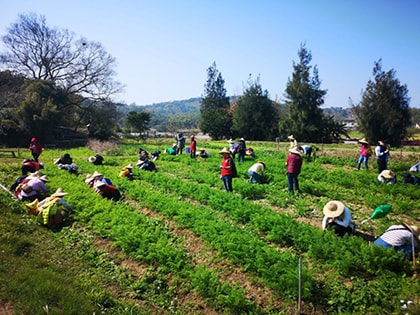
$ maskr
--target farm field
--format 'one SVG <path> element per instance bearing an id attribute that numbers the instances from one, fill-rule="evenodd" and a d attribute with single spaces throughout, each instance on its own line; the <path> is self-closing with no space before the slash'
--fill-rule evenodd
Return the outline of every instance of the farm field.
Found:
<path id="1" fill-rule="evenodd" d="M 239 177 L 233 180 L 233 194 L 226 193 L 219 177 L 221 157 L 216 153 L 228 144 L 221 141 L 198 141 L 197 148 L 203 147 L 212 155 L 207 159 L 191 159 L 187 153 L 173 157 L 163 153 L 173 141 L 161 139 L 138 143 L 125 143 L 101 153 L 105 157 L 104 166 L 96 166 L 86 161 L 94 152 L 86 147 L 66 150 L 46 149 L 39 159 L 47 165 L 42 173 L 49 177 L 47 185 L 52 192 L 61 187 L 70 194 L 64 198 L 73 206 L 71 220 L 59 230 L 49 230 L 38 225 L 33 216 L 27 216 L 24 203 L 14 201 L 6 191 L 0 190 L 1 210 L 4 214 L 0 220 L 2 233 L 0 256 L 4 263 L 0 270 L 0 314 L 100 314 L 299 314 L 349 314 L 420 314 L 420 278 L 411 261 L 399 254 L 369 244 L 392 224 L 404 222 L 420 226 L 420 186 L 403 186 L 402 177 L 420 158 L 420 148 L 395 149 L 391 153 L 390 168 L 398 175 L 396 185 L 375 184 L 377 172 L 375 159 L 370 161 L 370 169 L 357 171 L 358 145 L 347 144 L 325 145 L 319 144 L 316 158 L 304 159 L 300 182 L 301 194 L 289 195 L 284 163 L 286 158 L 288 143 L 248 142 L 257 155 L 255 160 L 248 156 L 243 164 L 236 161 Z M 357 227 L 357 236 L 340 238 L 321 230 L 322 209 L 329 200 L 339 200 L 349 207 Z M 86 174 L 101 171 L 121 192 L 124 198 L 117 202 L 103 199 L 84 183 Z M 156 163 L 157 172 L 148 172 L 133 168 L 136 179 L 132 181 L 118 177 L 120 170 L 129 163 L 136 165 L 140 146 L 150 153 L 156 150 L 163 151 Z M 20 158 L 0 157 L 0 183 L 8 188 L 19 175 L 22 159 L 30 154 L 22 150 Z M 247 169 L 257 160 L 265 161 L 267 172 L 262 185 L 249 184 Z M 79 174 L 75 175 L 58 169 L 52 160 L 68 152 L 79 167 Z M 392 204 L 392 211 L 386 217 L 361 224 L 381 204 Z M 408 309 L 402 309 L 400 300 L 412 301 Z"/>

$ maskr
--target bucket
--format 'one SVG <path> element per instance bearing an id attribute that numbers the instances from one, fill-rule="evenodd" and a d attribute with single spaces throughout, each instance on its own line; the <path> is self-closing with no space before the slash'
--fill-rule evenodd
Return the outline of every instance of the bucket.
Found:
<path id="1" fill-rule="evenodd" d="M 186 153 L 190 153 L 190 148 L 188 146 L 186 149 Z"/>

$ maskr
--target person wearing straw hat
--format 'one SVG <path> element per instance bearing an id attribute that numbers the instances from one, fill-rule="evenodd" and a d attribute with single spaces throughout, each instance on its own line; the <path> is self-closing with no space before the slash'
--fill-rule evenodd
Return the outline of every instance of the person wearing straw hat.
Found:
<path id="1" fill-rule="evenodd" d="M 250 175 L 249 182 L 252 183 L 260 184 L 261 183 L 261 179 L 265 172 L 266 168 L 265 162 L 259 161 L 258 162 L 253 164 L 248 170 L 248 174 Z"/>
<path id="2" fill-rule="evenodd" d="M 201 157 L 202 158 L 209 158 L 210 156 L 210 155 L 204 148 L 200 148 L 199 153 L 198 151 L 197 156 Z"/>
<path id="3" fill-rule="evenodd" d="M 48 193 L 49 189 L 47 188 L 45 183 L 49 181 L 46 175 L 41 175 L 43 176 L 33 178 L 28 181 L 27 183 L 23 184 L 20 190 L 18 195 L 18 199 L 24 201 L 34 201 L 35 199 L 42 200 L 45 198 L 45 194 Z"/>
<path id="4" fill-rule="evenodd" d="M 352 234 L 355 229 L 355 225 L 352 219 L 350 211 L 342 202 L 335 200 L 331 200 L 324 206 L 323 210 L 324 216 L 322 222 L 322 229 L 325 231 L 330 230 L 334 230 L 335 234 L 342 237 L 346 234 Z"/>
<path id="5" fill-rule="evenodd" d="M 378 246 L 388 248 L 392 248 L 396 251 L 407 255 L 411 255 L 414 249 L 419 246 L 420 229 L 418 226 L 410 225 L 403 223 L 398 225 L 392 225 L 380 236 L 375 240 L 374 244 Z"/>
<path id="6" fill-rule="evenodd" d="M 96 156 L 91 156 L 88 158 L 88 162 L 89 162 L 95 165 L 103 165 L 103 160 L 104 160 L 103 156 L 102 156 L 98 154 L 94 155 Z"/>
<path id="7" fill-rule="evenodd" d="M 375 148 L 375 154 L 377 158 L 378 172 L 379 173 L 380 173 L 384 170 L 388 169 L 388 162 L 390 155 L 388 146 L 386 145 L 384 141 L 380 140 Z"/>
<path id="8" fill-rule="evenodd" d="M 293 135 L 289 135 L 288 138 L 290 144 L 289 145 L 289 149 L 293 149 L 294 148 L 298 150 L 300 149 L 300 146 L 298 142 Z"/>
<path id="9" fill-rule="evenodd" d="M 231 137 L 228 141 L 229 147 L 229 151 L 231 152 L 233 160 L 234 159 L 235 159 L 236 148 L 236 144 L 234 140 Z"/>
<path id="10" fill-rule="evenodd" d="M 295 191 L 299 193 L 300 192 L 299 185 L 298 177 L 301 171 L 302 165 L 302 159 L 300 151 L 296 148 L 293 148 L 289 149 L 289 154 L 286 160 L 285 164 L 287 168 L 286 175 L 287 173 L 288 183 L 288 189 L 290 193 L 294 193 Z"/>
<path id="11" fill-rule="evenodd" d="M 64 200 L 64 196 L 69 195 L 62 188 L 58 188 L 52 195 L 39 202 L 38 207 L 37 221 L 45 225 L 51 226 L 55 226 L 63 222 L 68 214 L 73 208 Z"/>
<path id="12" fill-rule="evenodd" d="M 124 167 L 119 174 L 119 177 L 124 177 L 130 180 L 134 180 L 134 174 L 132 172 L 132 167 L 133 169 L 131 162 L 130 164 Z"/>
<path id="13" fill-rule="evenodd" d="M 236 146 L 235 151 L 238 155 L 238 164 L 239 162 L 243 162 L 245 161 L 246 149 L 246 142 L 244 138 L 240 138 Z"/>
<path id="14" fill-rule="evenodd" d="M 363 163 L 366 170 L 368 170 L 368 162 L 369 158 L 372 154 L 372 150 L 371 147 L 368 142 L 365 138 L 363 138 L 358 141 L 361 145 L 359 152 L 360 153 L 357 165 L 357 170 L 360 170 L 361 164 Z"/>
<path id="15" fill-rule="evenodd" d="M 233 172 L 233 165 L 234 163 L 232 158 L 231 157 L 231 153 L 227 148 L 223 148 L 222 150 L 218 152 L 219 154 L 223 156 L 222 162 L 220 167 L 221 171 L 220 178 L 222 181 L 226 190 L 226 191 L 231 193 L 233 190 L 232 184 Z"/>
<path id="16" fill-rule="evenodd" d="M 120 192 L 115 186 L 107 184 L 104 182 L 100 181 L 96 181 L 94 185 L 94 191 L 102 196 L 102 197 L 116 201 L 120 200 L 121 196 Z"/>
<path id="17" fill-rule="evenodd" d="M 387 184 L 395 184 L 397 180 L 396 174 L 393 171 L 389 170 L 384 170 L 378 175 L 377 179 L 379 182 Z"/>

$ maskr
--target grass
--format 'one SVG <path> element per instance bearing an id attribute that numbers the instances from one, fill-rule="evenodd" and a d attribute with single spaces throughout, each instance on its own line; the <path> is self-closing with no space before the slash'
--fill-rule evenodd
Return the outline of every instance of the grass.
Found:
<path id="1" fill-rule="evenodd" d="M 339 260 L 322 263 L 311 261 L 314 257 L 329 256 L 327 252 L 315 253 L 315 246 L 307 253 L 305 248 L 282 247 L 274 242 L 283 232 L 280 227 L 270 227 L 257 211 L 267 214 L 266 218 L 276 219 L 276 213 L 288 215 L 297 221 L 311 224 L 315 229 L 319 228 L 323 205 L 330 199 L 342 199 L 350 208 L 357 223 L 368 216 L 378 204 L 390 202 L 393 206 L 393 212 L 385 218 L 369 222 L 357 228 L 361 233 L 374 238 L 391 224 L 402 221 L 419 224 L 419 187 L 406 187 L 400 182 L 393 186 L 374 185 L 373 181 L 376 177 L 375 162 L 371 160 L 371 171 L 355 172 L 358 145 L 316 145 L 319 149 L 316 160 L 306 160 L 300 177 L 303 194 L 295 196 L 288 195 L 284 165 L 287 143 L 250 142 L 260 159 L 269 165 L 265 185 L 253 186 L 246 182 L 246 170 L 254 162 L 249 159 L 243 164 L 236 163 L 241 176 L 234 180 L 233 202 L 254 210 L 247 212 L 229 208 L 226 196 L 218 177 L 220 158 L 217 153 L 227 143 L 210 141 L 200 143 L 212 156 L 207 160 L 191 160 L 188 155 L 178 156 L 163 155 L 157 162 L 158 173 L 143 173 L 135 168 L 136 182 L 127 182 L 116 176 L 127 163 L 135 164 L 139 145 L 151 152 L 172 145 L 172 140 L 159 139 L 142 143 L 129 143 L 117 148 L 95 143 L 95 150 L 80 148 L 67 150 L 80 167 L 79 177 L 56 170 L 51 161 L 65 152 L 47 149 L 40 159 L 48 164 L 44 172 L 49 175 L 51 191 L 61 185 L 69 192 L 68 201 L 75 206 L 74 220 L 60 229 L 50 230 L 38 225 L 32 217 L 26 216 L 23 204 L 14 200 L 4 191 L 0 192 L 1 229 L 0 250 L 0 313 L 11 314 L 214 314 L 249 312 L 265 314 L 296 314 L 294 297 L 288 300 L 279 292 L 271 291 L 260 274 L 251 272 L 255 267 L 252 262 L 240 267 L 241 261 L 248 261 L 238 253 L 236 266 L 223 252 L 223 248 L 234 248 L 236 236 L 229 243 L 211 244 L 212 234 L 207 235 L 206 228 L 213 221 L 232 226 L 223 230 L 229 238 L 239 228 L 263 248 L 269 244 L 271 255 L 284 251 L 292 254 L 304 250 L 305 266 L 311 276 L 315 276 L 320 296 L 305 299 L 304 313 L 357 313 L 364 309 L 366 314 L 399 313 L 399 299 L 414 299 L 413 313 L 419 308 L 419 281 L 411 277 L 413 273 L 396 274 L 386 270 L 382 276 L 368 276 L 353 268 L 364 262 L 356 262 L 349 251 Z M 107 203 L 93 196 L 83 183 L 84 174 L 93 172 L 95 168 L 86 161 L 87 157 L 104 149 L 105 165 L 100 169 L 121 189 L 126 200 L 114 207 L 112 202 Z M 418 159 L 420 151 L 415 147 L 392 152 L 391 168 L 401 177 Z M 112 223 L 112 212 L 123 214 L 125 210 L 135 221 L 139 229 L 150 231 L 149 236 L 168 235 L 159 239 L 141 239 L 141 231 L 131 232 L 128 227 L 132 222 L 122 222 L 120 232 L 127 226 L 126 238 L 118 239 L 117 222 Z M 0 182 L 8 187 L 19 174 L 20 159 L 2 158 Z M 167 204 L 156 207 L 147 206 L 146 194 L 149 189 L 155 196 L 191 208 L 189 214 Z M 176 255 L 185 251 L 186 255 L 182 261 L 190 266 L 174 265 L 170 271 L 164 266 L 165 262 L 175 263 Z M 208 222 L 199 226 L 190 224 L 199 210 L 203 217 L 209 216 Z M 327 240 L 336 246 L 343 244 L 359 245 L 359 239 Z M 136 246 L 137 241 L 145 246 L 136 252 L 123 250 L 129 244 Z M 174 247 L 173 251 L 152 252 L 163 244 Z M 160 264 L 152 258 L 166 255 Z M 286 244 L 299 244 L 299 240 L 289 239 Z M 131 211 L 142 212 L 141 219 L 134 216 Z M 350 276 L 338 274 L 336 270 L 345 270 Z M 302 233 L 302 243 L 308 237 Z M 359 247 L 362 252 L 371 248 Z M 136 184 L 140 193 L 135 193 Z M 365 303 L 372 300 L 371 306 Z"/>

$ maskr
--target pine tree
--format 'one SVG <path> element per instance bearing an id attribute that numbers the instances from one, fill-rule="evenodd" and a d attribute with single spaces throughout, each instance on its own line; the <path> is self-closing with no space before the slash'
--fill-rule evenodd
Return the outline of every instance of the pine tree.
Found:
<path id="1" fill-rule="evenodd" d="M 286 102 L 286 108 L 288 112 L 288 116 L 281 119 L 279 126 L 280 132 L 284 138 L 288 135 L 293 134 L 301 141 L 316 142 L 320 142 L 323 135 L 324 123 L 325 123 L 322 109 L 320 107 L 324 102 L 324 97 L 328 91 L 320 89 L 321 83 L 318 74 L 318 68 L 315 66 L 311 75 L 312 66 L 310 64 L 312 57 L 311 52 L 306 49 L 305 45 L 302 45 L 298 53 L 299 59 L 299 63 L 293 63 L 294 70 L 291 81 L 289 78 L 285 92 Z"/>
<path id="2" fill-rule="evenodd" d="M 226 90 L 224 87 L 224 81 L 220 73 L 216 67 L 216 63 L 213 63 L 212 66 L 207 69 L 208 77 L 205 86 L 205 93 L 201 102 L 200 113 L 201 113 L 200 128 L 203 133 L 208 133 L 211 138 L 215 140 L 221 139 L 230 135 L 230 131 L 232 120 L 230 112 L 230 106 L 229 99 L 226 95 Z"/>
<path id="3" fill-rule="evenodd" d="M 244 92 L 244 93 L 237 101 L 233 114 L 233 125 L 232 130 L 234 134 L 243 137 L 248 140 L 268 140 L 273 141 L 277 134 L 278 115 L 279 113 L 275 103 L 269 98 L 267 90 L 263 91 L 258 78 L 253 82 L 250 77 L 248 81 L 249 87 Z"/>
<path id="4" fill-rule="evenodd" d="M 362 99 L 359 105 L 353 107 L 353 111 L 356 117 L 359 131 L 361 131 L 369 141 L 375 143 L 380 140 L 384 141 L 393 146 L 400 146 L 402 140 L 407 134 L 407 129 L 410 124 L 410 116 L 408 90 L 406 85 L 401 85 L 400 81 L 395 77 L 396 72 L 392 69 L 387 72 L 382 71 L 381 59 L 374 64 L 373 73 L 374 79 L 368 81 L 366 89 L 363 93 Z"/>

